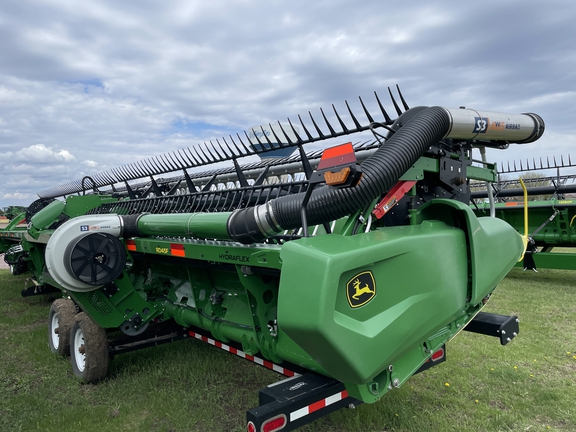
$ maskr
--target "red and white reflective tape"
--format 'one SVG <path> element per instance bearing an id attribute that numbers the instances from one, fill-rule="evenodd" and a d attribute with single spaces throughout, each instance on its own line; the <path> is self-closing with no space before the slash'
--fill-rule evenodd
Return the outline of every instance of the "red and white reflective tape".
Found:
<path id="1" fill-rule="evenodd" d="M 267 360 L 247 354 L 240 350 L 223 343 L 207 337 L 192 331 L 189 331 L 189 335 L 197 339 L 205 342 L 231 353 L 248 360 L 260 365 L 289 377 L 300 375 L 292 371 L 285 368 L 275 364 Z"/>
<path id="2" fill-rule="evenodd" d="M 307 406 L 290 413 L 290 421 L 292 422 L 312 413 L 332 404 L 340 401 L 348 397 L 348 391 L 344 390 Z"/>

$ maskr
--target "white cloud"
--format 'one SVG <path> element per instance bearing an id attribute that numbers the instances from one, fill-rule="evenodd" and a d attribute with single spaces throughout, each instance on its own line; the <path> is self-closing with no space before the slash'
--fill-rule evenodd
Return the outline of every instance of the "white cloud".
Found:
<path id="1" fill-rule="evenodd" d="M 51 148 L 47 147 L 43 144 L 37 144 L 22 149 L 16 152 L 14 156 L 16 160 L 24 161 L 34 163 L 42 163 L 47 164 L 57 162 L 69 162 L 75 160 L 75 158 L 71 153 L 66 150 L 54 150 Z"/>
<path id="2" fill-rule="evenodd" d="M 85 160 L 81 163 L 89 167 L 93 168 L 98 166 L 99 165 L 98 162 L 97 162 L 90 160 Z"/>
<path id="3" fill-rule="evenodd" d="M 26 193 L 15 192 L 13 193 L 7 193 L 2 195 L 3 198 L 7 200 L 25 200 L 30 198 L 31 196 L 30 194 Z"/>

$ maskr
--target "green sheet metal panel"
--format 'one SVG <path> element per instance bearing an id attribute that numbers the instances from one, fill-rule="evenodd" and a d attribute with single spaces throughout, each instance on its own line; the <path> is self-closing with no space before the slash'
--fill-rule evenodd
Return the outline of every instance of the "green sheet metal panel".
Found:
<path id="1" fill-rule="evenodd" d="M 392 227 L 357 236 L 346 237 L 330 236 L 303 239 L 287 243 L 282 250 L 283 269 L 280 284 L 278 307 L 278 326 L 324 368 L 331 376 L 348 383 L 365 383 L 463 312 L 466 305 L 468 279 L 467 250 L 464 232 L 440 222 L 426 222 L 417 226 Z M 369 287 L 374 293 L 365 292 L 359 298 L 366 301 L 356 307 L 350 304 L 348 291 L 355 290 L 354 283 L 359 278 L 364 288 L 367 283 L 365 276 L 368 271 L 373 277 L 375 285 Z M 288 355 L 283 349 L 282 338 L 278 337 L 278 349 L 281 356 Z"/>

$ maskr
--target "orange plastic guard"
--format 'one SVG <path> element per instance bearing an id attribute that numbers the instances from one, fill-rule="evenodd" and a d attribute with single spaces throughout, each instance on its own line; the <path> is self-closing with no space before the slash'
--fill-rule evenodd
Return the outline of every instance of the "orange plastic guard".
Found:
<path id="1" fill-rule="evenodd" d="M 326 149 L 325 148 L 320 161 L 317 170 L 322 170 L 335 167 L 337 166 L 355 164 L 357 161 L 351 141 L 347 143 Z"/>
<path id="2" fill-rule="evenodd" d="M 382 218 L 416 183 L 416 181 L 399 181 L 388 193 L 376 206 L 372 212 L 373 215 L 378 219 Z"/>
<path id="3" fill-rule="evenodd" d="M 347 178 L 351 171 L 350 167 L 343 167 L 340 171 L 336 172 L 328 171 L 324 172 L 324 177 L 326 184 L 334 186 L 339 185 L 346 183 Z"/>

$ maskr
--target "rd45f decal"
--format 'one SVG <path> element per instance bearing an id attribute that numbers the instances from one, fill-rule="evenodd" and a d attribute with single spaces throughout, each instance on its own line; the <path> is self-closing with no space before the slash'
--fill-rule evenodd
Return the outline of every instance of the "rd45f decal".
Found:
<path id="1" fill-rule="evenodd" d="M 370 302 L 376 296 L 376 286 L 372 271 L 366 271 L 356 275 L 347 282 L 347 299 L 351 308 L 357 308 Z"/>

